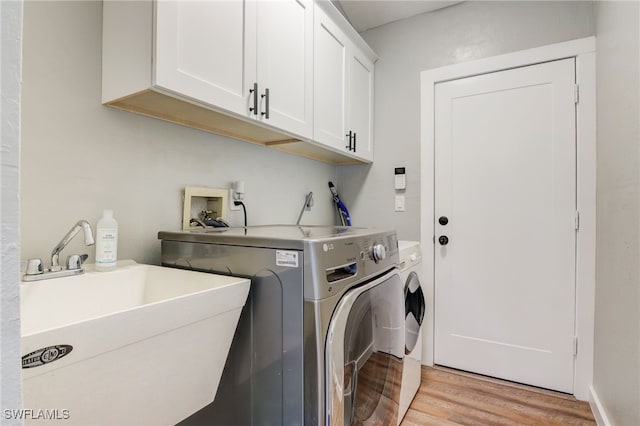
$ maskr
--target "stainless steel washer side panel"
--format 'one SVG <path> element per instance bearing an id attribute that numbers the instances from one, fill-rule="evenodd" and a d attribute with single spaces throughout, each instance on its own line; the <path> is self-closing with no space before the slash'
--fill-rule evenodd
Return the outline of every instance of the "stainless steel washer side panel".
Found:
<path id="1" fill-rule="evenodd" d="M 324 425 L 324 393 L 323 388 L 324 374 L 324 363 L 322 334 L 315 325 L 318 323 L 319 312 L 316 305 L 320 302 L 304 300 L 304 376 L 305 380 L 304 401 L 305 412 L 304 413 L 305 425 Z"/>
<path id="2" fill-rule="evenodd" d="M 303 242 L 326 241 L 334 241 L 341 238 L 350 239 L 358 239 L 364 236 L 393 232 L 389 230 L 380 230 L 356 227 L 276 225 L 264 225 L 260 226 L 220 228 L 200 228 L 188 231 L 161 231 L 157 234 L 159 239 L 187 242 L 215 243 L 259 247 L 278 248 L 302 249 Z"/>
<path id="3" fill-rule="evenodd" d="M 162 265 L 247 277 L 251 277 L 251 290 L 241 316 L 214 402 L 182 422 L 182 426 L 219 425 L 302 425 L 304 421 L 303 334 L 303 252 L 298 252 L 300 262 L 298 268 L 277 266 L 275 250 L 271 249 L 169 241 L 162 241 Z"/>
<path id="4" fill-rule="evenodd" d="M 281 249 L 303 250 L 303 243 L 302 239 L 288 239 L 276 238 L 268 240 L 262 237 L 249 235 L 245 235 L 237 232 L 245 228 L 215 228 L 190 231 L 162 231 L 158 233 L 158 239 L 166 241 L 176 241 L 190 243 L 200 243 L 232 245 L 247 247 L 263 247 Z"/>
<path id="5" fill-rule="evenodd" d="M 159 232 L 158 237 L 164 241 L 174 241 L 187 243 L 220 244 L 231 246 L 272 248 L 286 250 L 302 250 L 306 253 L 305 258 L 304 278 L 305 298 L 322 299 L 341 292 L 368 277 L 376 276 L 399 263 L 398 252 L 398 244 L 395 232 L 363 228 L 320 226 L 289 226 L 276 225 L 239 228 L 202 229 L 197 231 Z M 329 283 L 327 279 L 327 270 L 356 263 L 358 272 L 353 276 Z M 386 250 L 386 258 L 377 262 L 373 261 L 370 256 L 371 248 L 376 244 L 382 244 Z M 190 265 L 182 264 L 181 267 L 190 268 Z"/>

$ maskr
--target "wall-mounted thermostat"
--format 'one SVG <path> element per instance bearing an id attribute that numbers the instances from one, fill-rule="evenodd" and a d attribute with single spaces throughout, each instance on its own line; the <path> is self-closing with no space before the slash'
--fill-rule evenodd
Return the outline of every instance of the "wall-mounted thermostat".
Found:
<path id="1" fill-rule="evenodd" d="M 395 168 L 395 189 L 398 190 L 402 190 L 406 189 L 406 178 L 405 167 L 399 167 Z"/>

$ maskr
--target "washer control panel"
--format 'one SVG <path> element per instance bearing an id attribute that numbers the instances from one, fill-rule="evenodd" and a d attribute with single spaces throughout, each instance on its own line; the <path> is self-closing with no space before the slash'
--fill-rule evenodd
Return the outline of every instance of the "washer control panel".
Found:
<path id="1" fill-rule="evenodd" d="M 373 261 L 377 263 L 382 260 L 386 259 L 386 249 L 384 245 L 380 243 L 373 245 L 370 250 L 370 256 Z"/>
<path id="2" fill-rule="evenodd" d="M 309 269 L 305 270 L 305 298 L 317 300 L 337 295 L 347 288 L 385 272 L 399 263 L 397 238 L 395 232 L 389 231 L 354 237 L 331 239 L 331 241 L 313 242 L 310 248 L 312 261 Z"/>

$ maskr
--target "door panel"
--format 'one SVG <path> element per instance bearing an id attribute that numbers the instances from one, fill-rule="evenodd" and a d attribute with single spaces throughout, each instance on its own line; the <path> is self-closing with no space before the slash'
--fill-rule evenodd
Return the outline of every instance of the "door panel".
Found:
<path id="1" fill-rule="evenodd" d="M 402 282 L 396 270 L 380 278 L 348 291 L 342 298 L 336 307 L 332 316 L 327 336 L 325 352 L 326 362 L 326 424 L 335 425 L 394 425 L 398 423 L 398 411 L 404 354 L 404 311 Z"/>
<path id="2" fill-rule="evenodd" d="M 345 150 L 347 133 L 345 120 L 346 112 L 346 97 L 347 37 L 320 8 L 316 6 L 314 20 L 314 140 L 333 147 L 341 151 Z"/>
<path id="3" fill-rule="evenodd" d="M 155 79 L 155 85 L 168 90 L 177 92 L 197 100 L 244 115 L 249 114 L 248 108 L 249 90 L 256 78 L 256 46 L 255 31 L 256 9 L 255 2 L 235 1 L 156 1 Z"/>
<path id="4" fill-rule="evenodd" d="M 348 109 L 349 113 L 348 120 L 348 126 L 355 134 L 355 154 L 368 160 L 373 160 L 372 116 L 373 112 L 373 65 L 362 56 L 353 48 L 349 57 L 349 88 Z"/>
<path id="5" fill-rule="evenodd" d="M 573 362 L 575 303 L 575 244 L 576 176 L 574 80 L 575 66 L 573 58 L 493 73 L 437 84 L 435 90 L 435 213 L 435 363 L 570 393 L 573 389 Z M 441 235 L 450 239 L 446 246 L 439 243 Z M 437 219 L 446 215 L 448 223 L 442 226 Z"/>
<path id="6" fill-rule="evenodd" d="M 288 0 L 258 2 L 258 73 L 259 91 L 263 94 L 266 87 L 270 90 L 269 119 L 262 118 L 265 122 L 302 136 L 310 138 L 312 134 L 313 52 L 313 2 L 309 0 Z M 260 111 L 266 110 L 264 103 Z"/>

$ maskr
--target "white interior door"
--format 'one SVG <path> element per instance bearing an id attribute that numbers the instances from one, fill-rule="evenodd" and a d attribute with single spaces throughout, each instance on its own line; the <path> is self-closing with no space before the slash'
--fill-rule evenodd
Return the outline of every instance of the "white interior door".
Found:
<path id="1" fill-rule="evenodd" d="M 551 389 L 572 393 L 574 368 L 576 164 L 575 109 L 575 59 L 566 59 L 440 83 L 435 86 L 435 310 L 434 362 L 438 364 Z M 448 219 L 446 225 L 440 224 L 440 216 Z M 448 237 L 448 243 L 438 241 L 444 236 Z"/>

